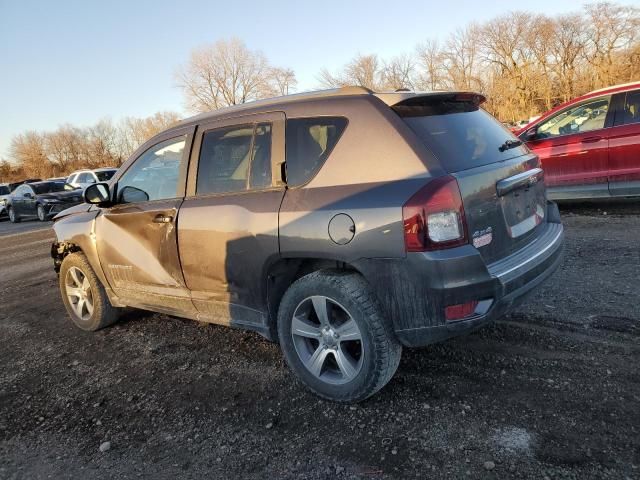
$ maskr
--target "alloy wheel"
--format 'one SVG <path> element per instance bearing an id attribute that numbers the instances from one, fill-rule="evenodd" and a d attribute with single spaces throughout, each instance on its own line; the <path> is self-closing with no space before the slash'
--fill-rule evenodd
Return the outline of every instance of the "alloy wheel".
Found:
<path id="1" fill-rule="evenodd" d="M 37 208 L 37 213 L 38 219 L 41 221 L 46 221 L 44 209 L 40 204 Z"/>
<path id="2" fill-rule="evenodd" d="M 324 296 L 312 296 L 303 300 L 295 309 L 291 325 L 291 333 L 296 352 L 305 367 L 317 378 L 325 382 L 333 384 L 344 384 L 354 379 L 361 370 L 364 356 L 364 351 L 362 343 L 362 334 L 356 322 L 346 309 L 336 301 Z"/>
<path id="3" fill-rule="evenodd" d="M 86 275 L 78 268 L 74 266 L 67 271 L 65 282 L 65 288 L 67 297 L 70 305 L 73 311 L 78 318 L 84 321 L 89 320 L 94 311 L 93 294 L 90 283 Z"/>

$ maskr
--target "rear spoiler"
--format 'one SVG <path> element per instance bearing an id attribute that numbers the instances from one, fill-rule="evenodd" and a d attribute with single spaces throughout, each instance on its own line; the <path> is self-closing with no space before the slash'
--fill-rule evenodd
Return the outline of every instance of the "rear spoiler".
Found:
<path id="1" fill-rule="evenodd" d="M 445 91 L 423 92 L 398 91 L 396 92 L 389 92 L 373 93 L 373 95 L 381 100 L 390 107 L 405 106 L 419 106 L 431 104 L 438 102 L 468 102 L 473 104 L 477 107 L 486 101 L 486 97 L 480 93 L 468 91 Z"/>

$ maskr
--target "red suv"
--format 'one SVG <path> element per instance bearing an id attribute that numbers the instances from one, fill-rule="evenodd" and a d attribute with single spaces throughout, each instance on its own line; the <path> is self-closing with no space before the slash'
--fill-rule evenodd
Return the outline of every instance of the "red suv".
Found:
<path id="1" fill-rule="evenodd" d="M 630 196 L 640 196 L 640 83 L 636 82 L 594 91 L 555 108 L 520 130 L 519 137 L 541 158 L 549 198 L 559 200 Z"/>

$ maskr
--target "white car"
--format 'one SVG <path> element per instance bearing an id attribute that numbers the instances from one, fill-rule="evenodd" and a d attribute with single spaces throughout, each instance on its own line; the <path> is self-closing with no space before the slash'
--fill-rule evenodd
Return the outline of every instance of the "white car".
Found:
<path id="1" fill-rule="evenodd" d="M 74 172 L 67 178 L 66 182 L 71 185 L 78 188 L 85 188 L 89 185 L 100 182 L 108 182 L 118 169 L 114 168 L 99 168 L 92 170 L 82 170 Z"/>
<path id="2" fill-rule="evenodd" d="M 11 187 L 7 184 L 0 184 L 0 217 L 7 216 L 6 203 L 7 199 L 11 192 Z"/>

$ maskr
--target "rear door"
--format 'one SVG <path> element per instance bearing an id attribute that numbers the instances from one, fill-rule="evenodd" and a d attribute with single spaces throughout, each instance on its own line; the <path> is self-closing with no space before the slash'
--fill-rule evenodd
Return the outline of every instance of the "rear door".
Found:
<path id="1" fill-rule="evenodd" d="M 95 228 L 97 249 L 101 264 L 111 288 L 129 305 L 165 311 L 186 316 L 195 316 L 195 311 L 183 278 L 179 260 L 176 230 L 178 211 L 184 197 L 186 178 L 186 169 L 192 137 L 193 127 L 187 127 L 162 136 L 143 150 L 116 180 L 113 186 L 116 192 L 116 204 L 112 207 L 104 209 L 96 219 Z"/>
<path id="2" fill-rule="evenodd" d="M 550 196 L 554 198 L 583 198 L 608 196 L 609 159 L 608 157 L 609 131 L 607 127 L 611 125 L 614 112 L 610 109 L 611 95 L 590 99 L 569 107 L 555 114 L 538 125 L 535 139 L 527 144 L 540 158 Z"/>
<path id="3" fill-rule="evenodd" d="M 640 89 L 616 95 L 619 106 L 616 110 L 614 124 L 609 139 L 609 159 L 610 165 L 609 190 L 612 196 L 640 195 Z"/>
<path id="4" fill-rule="evenodd" d="M 422 105 L 403 106 L 397 104 L 394 109 L 440 161 L 444 169 L 456 178 L 462 197 L 466 224 L 471 243 L 478 249 L 487 263 L 493 262 L 508 255 L 529 243 L 542 233 L 546 223 L 546 199 L 543 173 L 539 166 L 539 160 L 501 124 L 488 113 L 463 96 L 425 98 Z"/>
<path id="5" fill-rule="evenodd" d="M 267 316 L 266 301 L 265 267 L 279 256 L 278 231 L 278 212 L 285 191 L 281 176 L 281 166 L 284 161 L 284 136 L 285 116 L 280 112 L 252 115 L 199 125 L 192 154 L 186 198 L 180 210 L 178 235 L 182 267 L 186 284 L 191 291 L 192 299 L 202 319 L 221 324 L 238 324 L 259 329 L 265 326 Z"/>

